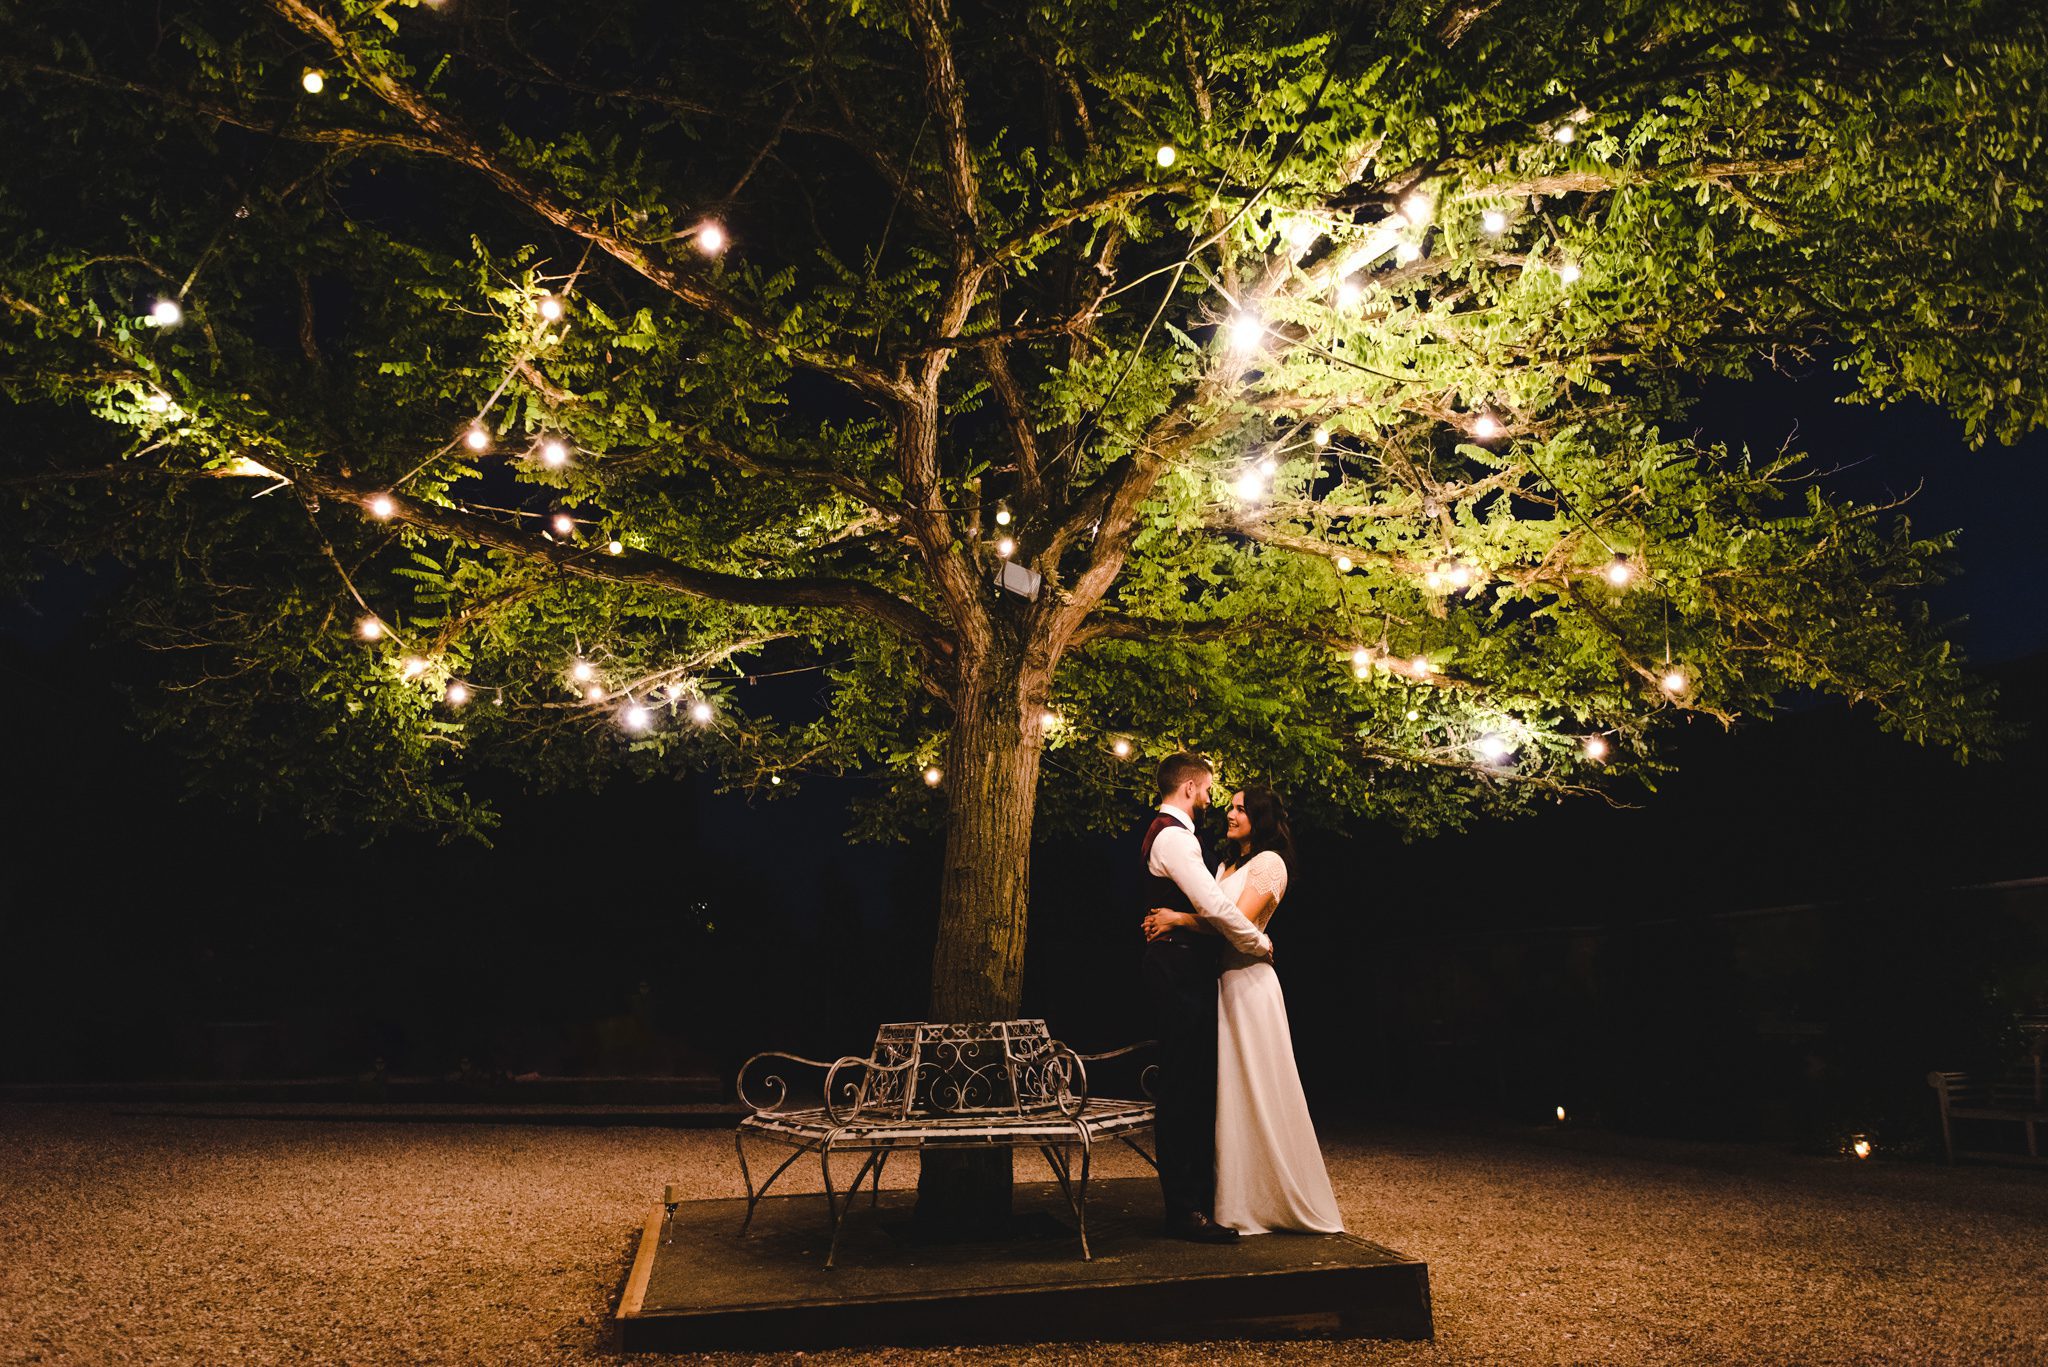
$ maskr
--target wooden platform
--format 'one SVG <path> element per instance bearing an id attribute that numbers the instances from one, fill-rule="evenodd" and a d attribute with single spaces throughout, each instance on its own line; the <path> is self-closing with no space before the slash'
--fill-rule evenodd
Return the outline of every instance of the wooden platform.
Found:
<path id="1" fill-rule="evenodd" d="M 659 1206 L 648 1221 L 616 1318 L 624 1350 L 803 1349 L 864 1345 L 1336 1337 L 1429 1338 L 1432 1325 L 1426 1264 L 1353 1235 L 1264 1235 L 1219 1248 L 1161 1237 L 1158 1186 L 1150 1179 L 1118 1179 L 1091 1185 L 1088 1216 L 1094 1260 L 1083 1263 L 1064 1202 L 1053 1184 L 1020 1184 L 1016 1192 L 1017 1228 L 1002 1242 L 921 1246 L 910 1235 L 911 1191 L 885 1191 L 873 1210 L 865 1197 L 847 1219 L 835 1269 L 821 1266 L 829 1238 L 824 1198 L 818 1193 L 766 1198 L 746 1239 L 738 1236 L 746 1204 L 738 1199 L 684 1203 L 676 1212 L 670 1242 L 662 1243 Z"/>

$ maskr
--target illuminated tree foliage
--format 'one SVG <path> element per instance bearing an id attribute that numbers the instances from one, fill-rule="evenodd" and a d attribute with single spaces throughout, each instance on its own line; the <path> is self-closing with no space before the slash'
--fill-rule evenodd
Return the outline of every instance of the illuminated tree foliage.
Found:
<path id="1" fill-rule="evenodd" d="M 1933 401 L 1981 439 L 2009 440 L 2047 418 L 2042 23 L 2031 0 L 1376 4 L 732 0 L 714 5 L 319 0 L 81 7 L 41 0 L 0 10 L 8 162 L 0 177 L 0 376 L 16 405 L 4 477 L 17 513 L 4 567 L 19 580 L 54 558 L 133 564 L 117 617 L 168 661 L 153 720 L 192 750 L 196 783 L 340 825 L 489 830 L 480 775 L 548 785 L 709 767 L 766 796 L 822 771 L 872 774 L 868 829 L 946 828 L 933 1009 L 960 1018 L 1016 1008 L 1038 794 L 1064 823 L 1123 821 L 1156 756 L 1188 744 L 1320 811 L 1434 831 L 1568 794 L 1636 790 L 1674 724 L 1757 715 L 1797 693 L 1846 697 L 1890 730 L 1967 755 L 1983 708 L 1921 600 L 1950 546 L 1890 509 L 1835 500 L 1795 452 L 1755 456 L 1691 439 L 1685 403 L 1702 380 L 1787 362 L 1840 368 L 1860 402 Z"/>

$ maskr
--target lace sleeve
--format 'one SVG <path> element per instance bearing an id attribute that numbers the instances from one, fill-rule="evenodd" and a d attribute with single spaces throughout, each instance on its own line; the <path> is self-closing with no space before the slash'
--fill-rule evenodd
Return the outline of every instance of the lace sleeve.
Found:
<path id="1" fill-rule="evenodd" d="M 1275 904 L 1284 897 L 1289 882 L 1285 861 L 1277 852 L 1261 851 L 1246 866 L 1246 888 L 1273 899 Z M 1273 913 L 1269 906 L 1260 922 Z"/>

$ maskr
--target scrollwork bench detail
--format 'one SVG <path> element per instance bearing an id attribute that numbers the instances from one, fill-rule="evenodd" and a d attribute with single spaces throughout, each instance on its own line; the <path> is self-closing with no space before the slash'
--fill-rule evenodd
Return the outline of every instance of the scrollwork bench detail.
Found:
<path id="1" fill-rule="evenodd" d="M 897 1150 L 1035 1148 L 1045 1157 L 1078 1223 L 1082 1258 L 1087 1261 L 1086 1199 L 1092 1149 L 1096 1141 L 1120 1140 L 1155 1165 L 1136 1137 L 1155 1125 L 1152 1100 L 1091 1097 L 1086 1066 L 1133 1054 L 1150 1043 L 1084 1056 L 1051 1038 L 1043 1019 L 968 1023 L 900 1023 L 881 1026 L 870 1055 L 826 1062 L 778 1052 L 758 1054 L 738 1072 L 738 1097 L 752 1112 L 740 1121 L 734 1138 L 748 1197 L 745 1235 L 759 1202 L 789 1166 L 810 1153 L 820 1157 L 833 1236 L 824 1266 L 832 1267 L 843 1222 L 865 1180 L 874 1205 L 887 1158 Z M 747 1160 L 748 1139 L 774 1141 L 793 1150 L 756 1190 Z M 821 1106 L 789 1106 L 791 1066 L 823 1073 Z M 841 1153 L 861 1153 L 863 1160 L 843 1198 L 834 1185 L 830 1159 Z M 1140 1078 L 1141 1090 L 1149 1090 L 1150 1066 Z M 1078 1168 L 1069 1152 L 1078 1148 Z"/>

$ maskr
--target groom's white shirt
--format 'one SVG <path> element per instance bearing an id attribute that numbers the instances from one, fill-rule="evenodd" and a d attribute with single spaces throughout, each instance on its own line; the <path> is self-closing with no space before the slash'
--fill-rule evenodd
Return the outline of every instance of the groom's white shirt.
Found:
<path id="1" fill-rule="evenodd" d="M 1153 839 L 1148 862 L 1149 873 L 1170 878 L 1188 898 L 1196 913 L 1215 926 L 1236 951 L 1257 958 L 1271 954 L 1271 940 L 1245 917 L 1207 869 L 1190 815 L 1168 804 L 1161 804 L 1159 811 L 1175 818 L 1177 826 L 1159 832 Z"/>

